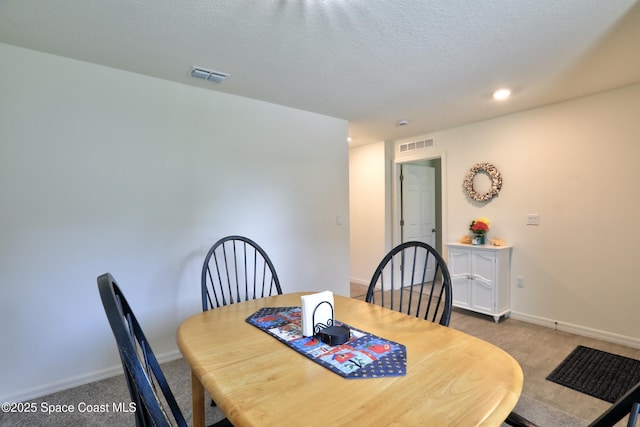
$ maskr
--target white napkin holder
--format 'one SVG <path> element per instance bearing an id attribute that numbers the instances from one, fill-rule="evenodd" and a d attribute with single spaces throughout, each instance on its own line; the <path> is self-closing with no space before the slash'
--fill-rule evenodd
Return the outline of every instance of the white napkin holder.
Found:
<path id="1" fill-rule="evenodd" d="M 302 317 L 302 325 L 303 335 L 307 337 L 314 336 L 317 331 L 315 325 L 322 325 L 322 327 L 332 326 L 334 318 L 334 300 L 332 291 L 325 291 L 314 294 L 301 296 Z"/>

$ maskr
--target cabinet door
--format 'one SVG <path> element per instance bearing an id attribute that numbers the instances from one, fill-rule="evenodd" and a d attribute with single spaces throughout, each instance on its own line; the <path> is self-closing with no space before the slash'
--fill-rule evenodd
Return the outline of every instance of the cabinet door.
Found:
<path id="1" fill-rule="evenodd" d="M 471 285 L 472 293 L 472 302 L 471 307 L 475 310 L 487 314 L 495 314 L 495 288 L 492 286 L 480 280 L 473 280 Z"/>
<path id="2" fill-rule="evenodd" d="M 467 308 L 471 307 L 471 269 L 471 251 L 463 249 L 462 250 L 449 248 L 448 257 L 448 267 L 452 282 L 452 301 L 454 306 Z"/>
<path id="3" fill-rule="evenodd" d="M 496 279 L 496 257 L 494 252 L 483 250 L 474 250 L 471 262 L 472 263 L 471 270 L 473 273 L 474 279 L 479 280 L 492 285 L 495 285 Z"/>
<path id="4" fill-rule="evenodd" d="M 495 305 L 496 295 L 496 279 L 495 275 L 496 265 L 496 258 L 494 252 L 475 250 L 472 255 L 471 261 L 472 281 L 471 279 L 472 308 L 488 314 L 494 314 L 496 309 Z"/>

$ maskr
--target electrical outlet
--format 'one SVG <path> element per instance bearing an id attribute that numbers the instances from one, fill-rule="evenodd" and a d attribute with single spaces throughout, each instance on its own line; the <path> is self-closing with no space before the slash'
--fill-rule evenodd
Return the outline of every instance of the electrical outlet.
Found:
<path id="1" fill-rule="evenodd" d="M 533 225 L 538 226 L 539 224 L 539 215 L 537 214 L 527 214 L 527 225 Z"/>
<path id="2" fill-rule="evenodd" d="M 516 279 L 516 286 L 519 288 L 524 288 L 524 277 L 522 276 L 517 276 Z"/>

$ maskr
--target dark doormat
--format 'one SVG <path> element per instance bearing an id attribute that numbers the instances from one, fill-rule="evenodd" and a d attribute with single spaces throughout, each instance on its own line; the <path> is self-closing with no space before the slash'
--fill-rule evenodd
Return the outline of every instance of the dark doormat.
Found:
<path id="1" fill-rule="evenodd" d="M 640 361 L 626 357 L 583 346 L 577 346 L 564 360 L 561 364 L 550 373 L 546 379 L 553 382 L 603 400 L 612 403 L 621 397 L 637 383 L 640 382 Z"/>

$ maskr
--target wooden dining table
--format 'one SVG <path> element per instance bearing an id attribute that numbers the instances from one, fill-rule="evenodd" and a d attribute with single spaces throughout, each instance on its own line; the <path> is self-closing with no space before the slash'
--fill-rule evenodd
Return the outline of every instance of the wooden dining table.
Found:
<path id="1" fill-rule="evenodd" d="M 301 296 L 309 293 L 285 294 L 233 304 L 196 314 L 182 322 L 177 332 L 178 346 L 192 371 L 193 426 L 204 426 L 204 389 L 208 392 L 234 426 L 416 426 L 499 426 L 517 403 L 522 389 L 523 375 L 519 364 L 507 353 L 494 345 L 460 331 L 355 299 L 334 295 L 335 319 L 358 329 L 406 346 L 406 376 L 354 379 L 344 378 L 299 353 L 245 320 L 263 307 L 292 307 L 301 305 Z"/>

